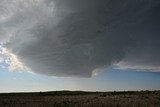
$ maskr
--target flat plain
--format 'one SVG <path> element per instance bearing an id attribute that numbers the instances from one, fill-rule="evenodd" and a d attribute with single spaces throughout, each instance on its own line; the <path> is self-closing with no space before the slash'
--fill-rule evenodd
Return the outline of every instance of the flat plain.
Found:
<path id="1" fill-rule="evenodd" d="M 1 93 L 0 96 L 0 107 L 160 107 L 160 91 L 133 91 L 107 92 L 93 92 L 75 91 L 55 91 L 51 92 L 42 92 L 22 93 Z"/>

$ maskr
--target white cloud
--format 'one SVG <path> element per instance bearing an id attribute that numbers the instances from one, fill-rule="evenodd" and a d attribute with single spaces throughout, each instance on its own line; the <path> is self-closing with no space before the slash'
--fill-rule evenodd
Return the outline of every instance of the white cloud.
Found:
<path id="1" fill-rule="evenodd" d="M 8 51 L 7 49 L 2 46 L 4 45 L 0 45 L 0 60 L 1 68 L 4 68 L 8 67 L 8 70 L 11 71 L 19 71 L 20 72 L 29 70 L 26 66 L 21 63 L 23 62 L 20 62 L 16 55 L 13 54 Z"/>
<path id="2" fill-rule="evenodd" d="M 154 72 L 160 72 L 160 67 L 158 64 L 157 66 L 153 65 L 149 65 L 143 64 L 145 65 L 137 64 L 130 64 L 122 61 L 120 62 L 119 63 L 114 65 L 115 67 L 115 69 L 118 69 L 127 70 L 129 69 L 139 71 Z"/>

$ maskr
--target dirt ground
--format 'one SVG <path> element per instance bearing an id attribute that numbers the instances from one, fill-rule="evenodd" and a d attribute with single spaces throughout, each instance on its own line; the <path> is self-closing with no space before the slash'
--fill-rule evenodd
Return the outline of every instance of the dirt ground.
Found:
<path id="1" fill-rule="evenodd" d="M 160 107 L 160 91 L 151 91 L 131 92 L 83 92 L 62 91 L 58 92 L 51 92 L 41 93 L 43 92 L 35 93 L 16 93 L 4 94 L 0 94 L 0 107 Z"/>

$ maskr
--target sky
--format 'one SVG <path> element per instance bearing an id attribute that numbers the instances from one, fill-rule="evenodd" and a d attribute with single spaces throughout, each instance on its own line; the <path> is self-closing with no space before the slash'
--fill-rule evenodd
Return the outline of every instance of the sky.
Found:
<path id="1" fill-rule="evenodd" d="M 38 91 L 67 90 L 78 90 L 101 91 L 130 90 L 159 90 L 160 88 L 159 82 L 160 82 L 160 28 L 160 1 L 158 0 L 112 0 L 31 0 L 1 0 L 0 3 L 0 88 L 0 92 Z"/>
<path id="2" fill-rule="evenodd" d="M 137 71 L 137 72 L 130 70 L 114 70 L 110 68 L 110 69 L 102 73 L 97 76 L 90 78 L 83 78 L 63 77 L 53 77 L 35 74 L 25 72 L 21 73 L 19 73 L 9 72 L 4 69 L 1 69 L 0 74 L 0 83 L 1 87 L 0 89 L 0 93 L 7 92 L 39 92 L 52 91 L 67 90 L 76 91 L 74 90 L 93 91 L 129 91 L 152 90 L 156 90 L 160 89 L 160 84 L 159 86 L 160 79 L 160 75 L 159 73 L 145 72 L 141 72 Z"/>

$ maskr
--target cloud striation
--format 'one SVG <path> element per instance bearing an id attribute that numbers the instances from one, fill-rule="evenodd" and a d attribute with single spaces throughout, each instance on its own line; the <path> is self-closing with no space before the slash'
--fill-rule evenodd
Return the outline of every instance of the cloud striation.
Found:
<path id="1" fill-rule="evenodd" d="M 115 66 L 115 68 L 126 69 L 131 69 L 156 72 L 160 72 L 160 13 L 159 15 L 160 7 L 160 0 L 25 0 L 0 0 L 0 42 L 6 50 L 7 55 L 13 59 L 12 64 L 13 68 L 17 67 L 19 64 L 21 69 L 26 67 L 34 72 L 51 76 L 68 76 L 89 77 L 98 73 L 111 66 Z M 17 62 L 15 67 L 14 61 Z"/>

